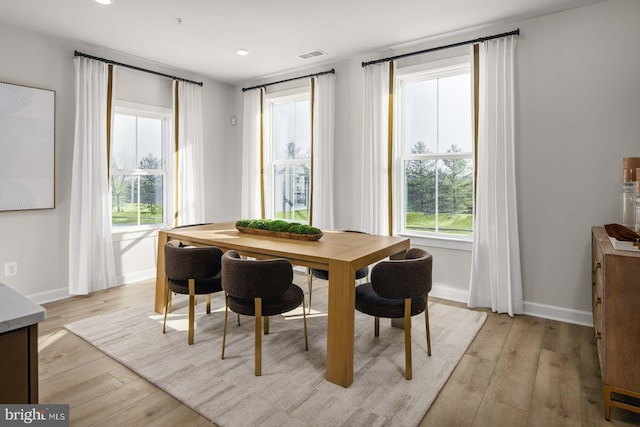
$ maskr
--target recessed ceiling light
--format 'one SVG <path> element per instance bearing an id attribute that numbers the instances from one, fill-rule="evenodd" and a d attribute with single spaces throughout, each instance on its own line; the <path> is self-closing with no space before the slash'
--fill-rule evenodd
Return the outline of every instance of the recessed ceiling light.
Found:
<path id="1" fill-rule="evenodd" d="M 95 0 L 97 3 L 105 5 L 109 5 L 113 4 L 114 0 Z"/>
<path id="2" fill-rule="evenodd" d="M 245 56 L 249 54 L 249 51 L 245 49 L 238 49 L 237 52 L 237 54 L 241 56 Z"/>

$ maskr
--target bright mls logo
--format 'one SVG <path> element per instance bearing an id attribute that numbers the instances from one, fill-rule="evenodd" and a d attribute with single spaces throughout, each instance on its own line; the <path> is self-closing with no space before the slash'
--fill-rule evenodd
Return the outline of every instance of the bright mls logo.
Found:
<path id="1" fill-rule="evenodd" d="M 10 405 L 0 405 L 0 425 L 14 426 L 23 425 L 48 426 L 56 427 L 69 426 L 69 405 L 63 404 L 41 405 L 21 405 L 14 404 Z"/>

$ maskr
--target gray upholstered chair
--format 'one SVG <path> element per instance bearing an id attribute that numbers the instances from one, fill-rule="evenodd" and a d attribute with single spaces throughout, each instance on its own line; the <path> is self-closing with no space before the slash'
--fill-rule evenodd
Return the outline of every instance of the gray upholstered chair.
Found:
<path id="1" fill-rule="evenodd" d="M 412 378 L 411 345 L 411 317 L 424 312 L 425 318 L 427 345 L 427 353 L 431 357 L 431 350 L 428 308 L 428 295 L 432 286 L 432 255 L 421 249 L 413 248 L 406 252 L 405 259 L 383 261 L 374 266 L 371 272 L 371 282 L 356 287 L 356 299 L 355 306 L 358 311 L 374 316 L 375 336 L 379 336 L 379 318 L 404 318 L 405 348 L 405 376 L 408 381 Z"/>
<path id="2" fill-rule="evenodd" d="M 221 266 L 222 250 L 214 246 L 201 247 L 183 246 L 179 241 L 173 240 L 165 244 L 165 262 L 166 286 L 163 330 L 165 334 L 167 315 L 171 301 L 171 292 L 189 295 L 189 313 L 188 344 L 194 344 L 194 324 L 196 295 L 206 294 L 206 311 L 208 315 L 211 311 L 210 306 L 210 294 L 222 291 L 221 280 Z"/>
<path id="3" fill-rule="evenodd" d="M 304 294 L 301 288 L 292 283 L 293 277 L 293 270 L 289 261 L 282 259 L 256 260 L 243 259 L 235 250 L 230 250 L 222 256 L 222 284 L 225 294 L 225 316 L 221 358 L 224 359 L 228 310 L 230 309 L 236 313 L 255 317 L 255 376 L 261 376 L 262 346 L 262 317 L 264 317 L 265 335 L 269 333 L 268 326 L 268 317 L 293 310 L 302 304 L 303 312 L 305 347 L 308 351 L 307 328 L 304 301 Z"/>
<path id="4" fill-rule="evenodd" d="M 329 271 L 320 269 L 308 268 L 307 282 L 309 293 L 309 300 L 308 309 L 310 314 L 311 308 L 312 286 L 313 277 L 324 280 L 329 280 Z M 361 279 L 368 277 L 369 271 L 369 267 L 365 266 L 355 272 L 355 278 L 356 282 Z M 365 233 L 361 231 L 348 230 L 343 230 L 344 232 L 359 233 Z"/>

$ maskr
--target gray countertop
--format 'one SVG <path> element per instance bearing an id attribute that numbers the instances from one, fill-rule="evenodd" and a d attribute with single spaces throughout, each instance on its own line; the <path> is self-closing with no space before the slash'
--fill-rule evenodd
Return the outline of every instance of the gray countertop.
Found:
<path id="1" fill-rule="evenodd" d="M 28 326 L 39 322 L 45 320 L 46 314 L 46 310 L 42 307 L 4 284 L 0 283 L 0 334 Z"/>

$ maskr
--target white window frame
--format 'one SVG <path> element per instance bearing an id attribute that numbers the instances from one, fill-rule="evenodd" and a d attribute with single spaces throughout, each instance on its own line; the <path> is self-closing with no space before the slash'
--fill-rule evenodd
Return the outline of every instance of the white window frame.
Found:
<path id="1" fill-rule="evenodd" d="M 267 218 L 274 219 L 276 210 L 274 198 L 275 196 L 275 182 L 276 176 L 273 171 L 279 166 L 288 165 L 292 166 L 297 165 L 306 165 L 311 171 L 311 152 L 308 159 L 276 159 L 275 150 L 275 130 L 273 124 L 273 109 L 276 105 L 306 100 L 311 101 L 310 88 L 307 86 L 295 88 L 266 94 L 264 100 L 263 122 L 264 136 L 263 158 L 264 180 L 265 185 L 264 192 L 265 214 Z M 308 221 L 294 220 L 291 222 L 308 223 Z M 311 175 L 309 185 L 311 189 Z M 310 209 L 310 202 L 307 208 Z"/>
<path id="2" fill-rule="evenodd" d="M 111 176 L 118 175 L 136 175 L 140 176 L 151 175 L 160 175 L 164 177 L 163 192 L 163 218 L 162 223 L 153 224 L 127 225 L 112 227 L 112 235 L 140 231 L 156 230 L 172 226 L 172 212 L 174 212 L 174 153 L 175 149 L 173 133 L 173 111 L 169 108 L 126 101 L 116 100 L 114 114 L 119 114 L 158 119 L 162 120 L 162 170 L 130 169 L 115 169 L 110 166 L 110 187 L 111 185 Z"/>
<path id="3" fill-rule="evenodd" d="M 432 160 L 462 158 L 474 161 L 473 143 L 472 152 L 456 153 L 404 154 L 404 139 L 401 108 L 402 102 L 402 85 L 431 78 L 457 75 L 462 71 L 469 72 L 471 81 L 470 101 L 472 106 L 472 113 L 469 118 L 473 130 L 473 59 L 471 55 L 464 55 L 397 69 L 395 74 L 394 91 L 394 139 L 393 164 L 393 192 L 394 196 L 393 209 L 394 216 L 393 225 L 393 234 L 411 238 L 412 244 L 467 251 L 472 251 L 473 233 L 469 236 L 444 233 L 410 230 L 405 228 L 406 215 L 405 211 L 406 199 L 404 186 L 405 164 L 405 160 Z"/>

